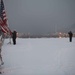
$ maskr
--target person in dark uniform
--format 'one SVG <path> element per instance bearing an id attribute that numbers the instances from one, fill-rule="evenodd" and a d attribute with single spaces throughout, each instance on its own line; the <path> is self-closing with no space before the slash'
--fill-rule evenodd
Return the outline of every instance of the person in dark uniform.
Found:
<path id="1" fill-rule="evenodd" d="M 69 33 L 68 31 L 69 37 L 69 41 L 72 42 L 72 38 L 73 34 L 71 30 Z"/>
<path id="2" fill-rule="evenodd" d="M 15 31 L 12 32 L 12 38 L 14 46 L 16 43 L 17 32 Z"/>

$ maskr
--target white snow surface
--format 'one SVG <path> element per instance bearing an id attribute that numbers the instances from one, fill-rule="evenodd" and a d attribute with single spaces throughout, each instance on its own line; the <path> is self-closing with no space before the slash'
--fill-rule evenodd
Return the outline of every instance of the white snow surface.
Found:
<path id="1" fill-rule="evenodd" d="M 4 71 L 3 75 L 75 75 L 75 39 L 74 37 L 72 43 L 71 41 L 70 43 L 68 38 L 29 38 L 27 39 L 17 38 L 17 44 L 15 45 L 11 44 L 7 44 L 9 41 L 9 39 L 5 39 L 4 46 L 3 44 L 2 51 L 2 55 L 4 63 L 4 65 L 2 67 L 2 71 Z"/>

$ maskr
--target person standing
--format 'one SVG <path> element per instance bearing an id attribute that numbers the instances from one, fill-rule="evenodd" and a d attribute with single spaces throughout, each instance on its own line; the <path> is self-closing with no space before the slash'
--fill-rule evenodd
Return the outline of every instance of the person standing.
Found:
<path id="1" fill-rule="evenodd" d="M 69 37 L 69 41 L 72 42 L 72 40 L 73 34 L 71 30 L 69 33 L 68 31 Z"/>
<path id="2" fill-rule="evenodd" d="M 13 31 L 12 34 L 13 45 L 16 45 L 16 41 L 17 33 L 16 31 Z"/>

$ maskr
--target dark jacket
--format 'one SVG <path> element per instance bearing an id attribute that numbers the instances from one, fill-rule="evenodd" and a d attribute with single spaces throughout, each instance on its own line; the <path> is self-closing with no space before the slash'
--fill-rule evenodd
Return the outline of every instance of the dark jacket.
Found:
<path id="1" fill-rule="evenodd" d="M 17 35 L 17 33 L 18 32 L 14 31 L 12 33 L 12 38 L 15 39 L 16 39 Z"/>
<path id="2" fill-rule="evenodd" d="M 71 31 L 68 33 L 70 38 L 71 37 L 73 36 L 73 33 Z"/>

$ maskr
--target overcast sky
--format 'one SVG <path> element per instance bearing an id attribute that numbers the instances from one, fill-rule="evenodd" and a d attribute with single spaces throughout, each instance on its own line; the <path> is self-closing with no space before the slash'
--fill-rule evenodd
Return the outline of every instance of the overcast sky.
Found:
<path id="1" fill-rule="evenodd" d="M 6 12 L 8 19 L 10 29 L 13 30 L 15 29 L 17 32 L 20 32 L 34 34 L 45 34 L 57 32 L 61 31 L 65 32 L 69 32 L 67 31 L 71 30 L 74 31 L 75 27 L 75 0 L 4 0 L 4 1 Z M 73 27 L 73 30 L 72 29 Z"/>

